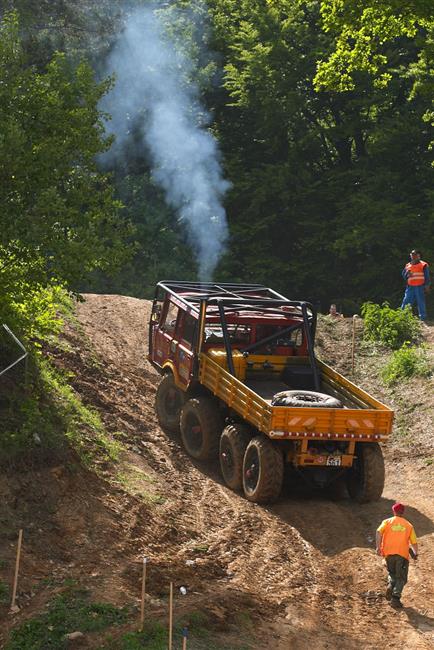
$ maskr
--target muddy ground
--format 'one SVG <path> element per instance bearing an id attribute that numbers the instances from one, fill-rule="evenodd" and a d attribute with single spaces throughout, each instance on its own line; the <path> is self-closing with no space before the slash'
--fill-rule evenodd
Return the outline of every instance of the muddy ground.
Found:
<path id="1" fill-rule="evenodd" d="M 165 598 L 169 581 L 188 586 L 188 594 L 176 602 L 179 611 L 204 609 L 213 617 L 219 634 L 228 628 L 235 639 L 237 621 L 250 620 L 251 648 L 258 650 L 319 649 L 434 648 L 434 511 L 433 430 L 433 380 L 413 383 L 411 400 L 423 405 L 412 409 L 416 424 L 406 437 L 397 434 L 385 450 L 387 473 L 383 498 L 377 503 L 360 506 L 350 501 L 335 502 L 306 492 L 287 489 L 279 502 L 270 507 L 256 506 L 224 487 L 217 467 L 195 464 L 181 449 L 179 440 L 165 435 L 157 425 L 153 403 L 159 377 L 146 361 L 147 323 L 150 305 L 147 301 L 117 296 L 87 295 L 77 311 L 81 332 L 67 325 L 64 336 L 65 345 L 51 350 L 57 366 L 73 371 L 72 385 L 85 402 L 97 407 L 109 432 L 123 432 L 127 448 L 119 470 L 101 466 L 101 477 L 83 469 L 73 456 L 43 468 L 10 471 L 0 476 L 0 558 L 0 577 L 9 581 L 18 527 L 24 527 L 25 535 L 19 602 L 22 609 L 15 618 L 0 610 L 0 648 L 12 626 L 38 611 L 69 576 L 90 587 L 95 598 L 121 604 L 139 601 L 141 557 L 149 557 L 148 586 L 152 616 L 165 616 Z M 407 514 L 420 539 L 420 561 L 412 564 L 401 611 L 392 610 L 384 597 L 386 570 L 372 548 L 376 525 L 390 514 L 390 506 L 396 498 L 408 504 Z M 342 322 L 332 335 L 321 331 L 320 341 L 323 357 L 348 372 L 351 322 Z M 369 376 L 369 359 L 362 359 L 358 370 L 368 389 L 375 387 Z M 113 483 L 113 471 L 118 473 L 118 488 Z M 87 640 L 81 647 L 97 647 Z M 391 397 L 401 404 L 401 393 Z M 432 338 L 432 328 L 425 333 Z"/>

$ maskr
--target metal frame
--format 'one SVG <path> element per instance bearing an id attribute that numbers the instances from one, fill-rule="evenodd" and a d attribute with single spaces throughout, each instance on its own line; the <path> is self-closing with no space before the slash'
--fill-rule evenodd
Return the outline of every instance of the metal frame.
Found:
<path id="1" fill-rule="evenodd" d="M 2 324 L 4 329 L 21 349 L 25 353 L 7 367 L 0 371 L 0 376 L 1 376 L 11 369 L 16 365 L 23 360 L 27 359 L 28 353 L 26 349 L 22 343 L 10 329 L 6 324 Z"/>
<path id="2" fill-rule="evenodd" d="M 198 318 L 199 324 L 199 333 L 195 352 L 198 356 L 202 349 L 205 325 L 207 315 L 220 317 L 229 372 L 235 376 L 231 345 L 227 325 L 227 316 L 240 312 L 285 317 L 299 317 L 300 323 L 292 326 L 283 332 L 289 332 L 302 327 L 306 338 L 309 359 L 312 369 L 316 391 L 320 389 L 320 380 L 314 352 L 314 342 L 317 318 L 317 314 L 312 304 L 304 301 L 296 301 L 290 300 L 268 287 L 258 284 L 196 282 L 190 281 L 162 281 L 157 284 L 153 302 L 153 311 L 159 299 L 160 290 L 171 296 L 172 302 Z M 282 331 L 254 344 L 267 343 L 280 336 Z M 282 307 L 293 307 L 291 311 L 283 311 Z M 249 346 L 240 352 L 249 353 Z"/>

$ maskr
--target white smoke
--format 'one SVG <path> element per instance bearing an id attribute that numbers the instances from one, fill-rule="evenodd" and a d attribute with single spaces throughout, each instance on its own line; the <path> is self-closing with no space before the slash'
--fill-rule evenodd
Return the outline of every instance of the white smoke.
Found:
<path id="1" fill-rule="evenodd" d="M 107 128 L 117 137 L 111 155 L 125 154 L 131 128 L 138 129 L 143 143 L 150 155 L 153 175 L 165 192 L 167 202 L 175 209 L 179 218 L 186 226 L 190 242 L 197 253 L 200 280 L 210 279 L 224 249 L 228 233 L 226 215 L 221 201 L 230 184 L 222 176 L 219 151 L 216 141 L 208 130 L 209 116 L 200 104 L 198 86 L 191 82 L 193 63 L 168 37 L 166 13 L 164 25 L 160 13 L 154 8 L 145 7 L 134 11 L 129 17 L 109 57 L 108 72 L 115 75 L 116 82 L 112 91 L 105 97 L 102 108 L 113 117 Z"/>

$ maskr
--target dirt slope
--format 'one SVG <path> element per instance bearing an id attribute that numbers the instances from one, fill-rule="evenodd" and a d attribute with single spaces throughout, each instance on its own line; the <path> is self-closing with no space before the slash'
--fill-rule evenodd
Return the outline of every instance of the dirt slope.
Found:
<path id="1" fill-rule="evenodd" d="M 57 363 L 77 371 L 73 384 L 82 397 L 99 408 L 108 430 L 127 433 L 129 452 L 124 464 L 136 476 L 146 476 L 142 497 L 129 496 L 80 471 L 80 476 L 62 465 L 23 478 L 6 496 L 6 502 L 20 509 L 21 522 L 33 532 L 24 561 L 24 573 L 46 575 L 49 568 L 54 576 L 72 575 L 88 581 L 96 595 L 120 603 L 138 599 L 141 555 L 150 557 L 149 592 L 153 595 L 156 615 L 161 607 L 158 600 L 170 579 L 189 586 L 189 593 L 177 607 L 206 607 L 223 627 L 247 611 L 255 623 L 256 642 L 250 647 L 260 650 L 343 648 L 434 648 L 434 482 L 432 466 L 416 462 L 408 450 L 403 454 L 399 440 L 387 450 L 387 483 L 383 498 L 378 503 L 358 506 L 349 501 L 335 502 L 302 493 L 285 495 L 276 505 L 266 508 L 251 504 L 222 485 L 217 467 L 196 465 L 183 452 L 178 440 L 169 438 L 158 428 L 152 407 L 158 376 L 145 360 L 149 303 L 129 297 L 86 295 L 86 301 L 78 306 L 78 318 L 99 363 L 83 365 L 84 352 L 71 328 L 64 333 L 71 349 L 57 352 Z M 420 564 L 412 564 L 402 612 L 393 611 L 384 599 L 385 569 L 373 550 L 374 531 L 379 522 L 390 514 L 390 504 L 397 498 L 412 505 L 406 511 L 421 540 Z M 15 503 L 20 489 L 27 496 L 30 481 L 37 509 L 28 503 L 23 508 Z M 32 601 L 32 610 L 45 601 L 46 594 L 42 586 Z M 48 525 L 51 529 L 48 546 L 44 538 Z M 13 547 L 3 549 L 7 557 L 12 556 Z"/>

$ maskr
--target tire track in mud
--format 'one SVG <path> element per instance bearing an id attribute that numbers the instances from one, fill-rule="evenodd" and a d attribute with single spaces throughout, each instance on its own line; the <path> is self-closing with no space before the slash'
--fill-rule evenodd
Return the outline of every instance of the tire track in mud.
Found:
<path id="1" fill-rule="evenodd" d="M 170 527 L 161 527 L 160 532 L 168 550 L 180 559 L 188 555 L 194 547 L 208 547 L 207 560 L 225 567 L 231 586 L 250 593 L 257 597 L 263 607 L 264 598 L 268 601 L 270 613 L 284 613 L 290 602 L 298 601 L 298 606 L 310 604 L 320 597 L 318 562 L 312 547 L 296 529 L 272 511 L 246 501 L 241 496 L 230 491 L 215 480 L 215 469 L 211 469 L 211 477 L 203 474 L 181 448 L 178 440 L 168 439 L 159 429 L 153 413 L 153 391 L 149 390 L 153 377 L 149 370 L 145 387 L 140 371 L 144 364 L 134 353 L 129 359 L 126 352 L 129 348 L 127 341 L 120 342 L 127 330 L 113 306 L 104 313 L 105 318 L 113 317 L 113 322 L 100 333 L 94 342 L 105 359 L 110 359 L 111 378 L 110 394 L 116 393 L 116 403 L 111 405 L 123 415 L 123 422 L 134 426 L 134 418 L 146 416 L 147 422 L 146 444 L 134 447 L 171 489 L 170 499 L 162 509 L 165 521 L 171 521 L 182 530 L 188 531 L 189 537 L 172 541 L 170 537 Z M 100 302 L 105 302 L 104 297 L 88 297 L 92 305 L 90 317 L 84 319 L 84 323 L 92 324 Z M 131 431 L 134 441 L 143 435 L 142 431 Z M 125 411 L 132 412 L 131 423 L 125 416 Z M 124 350 L 121 359 L 117 356 L 120 349 Z M 125 300 L 118 297 L 120 308 Z M 89 330 L 88 335 L 92 336 L 93 330 Z"/>
<path id="2" fill-rule="evenodd" d="M 390 647 L 430 648 L 430 616 L 391 612 L 381 593 L 384 582 L 384 570 L 373 553 L 368 535 L 383 517 L 382 505 L 364 508 L 346 503 L 340 504 L 291 498 L 269 508 L 250 503 L 221 484 L 215 467 L 199 467 L 183 451 L 178 438 L 168 438 L 158 427 L 153 411 L 153 402 L 158 376 L 147 364 L 141 352 L 147 332 L 140 328 L 149 312 L 148 302 L 114 296 L 87 296 L 88 302 L 79 306 L 79 317 L 98 354 L 103 358 L 107 379 L 91 387 L 114 425 L 120 417 L 131 442 L 131 449 L 143 458 L 155 474 L 166 501 L 159 509 L 150 533 L 143 529 L 140 517 L 131 533 L 166 569 L 175 561 L 178 573 L 188 560 L 193 558 L 198 576 L 208 576 L 211 592 L 215 587 L 213 580 L 228 589 L 252 595 L 257 615 L 268 619 L 263 632 L 268 636 L 270 621 L 274 618 L 278 636 L 287 641 L 261 645 L 257 648 L 324 648 L 329 647 L 362 649 L 382 647 L 386 638 Z M 95 325 L 105 318 L 105 331 L 95 332 Z"/>

